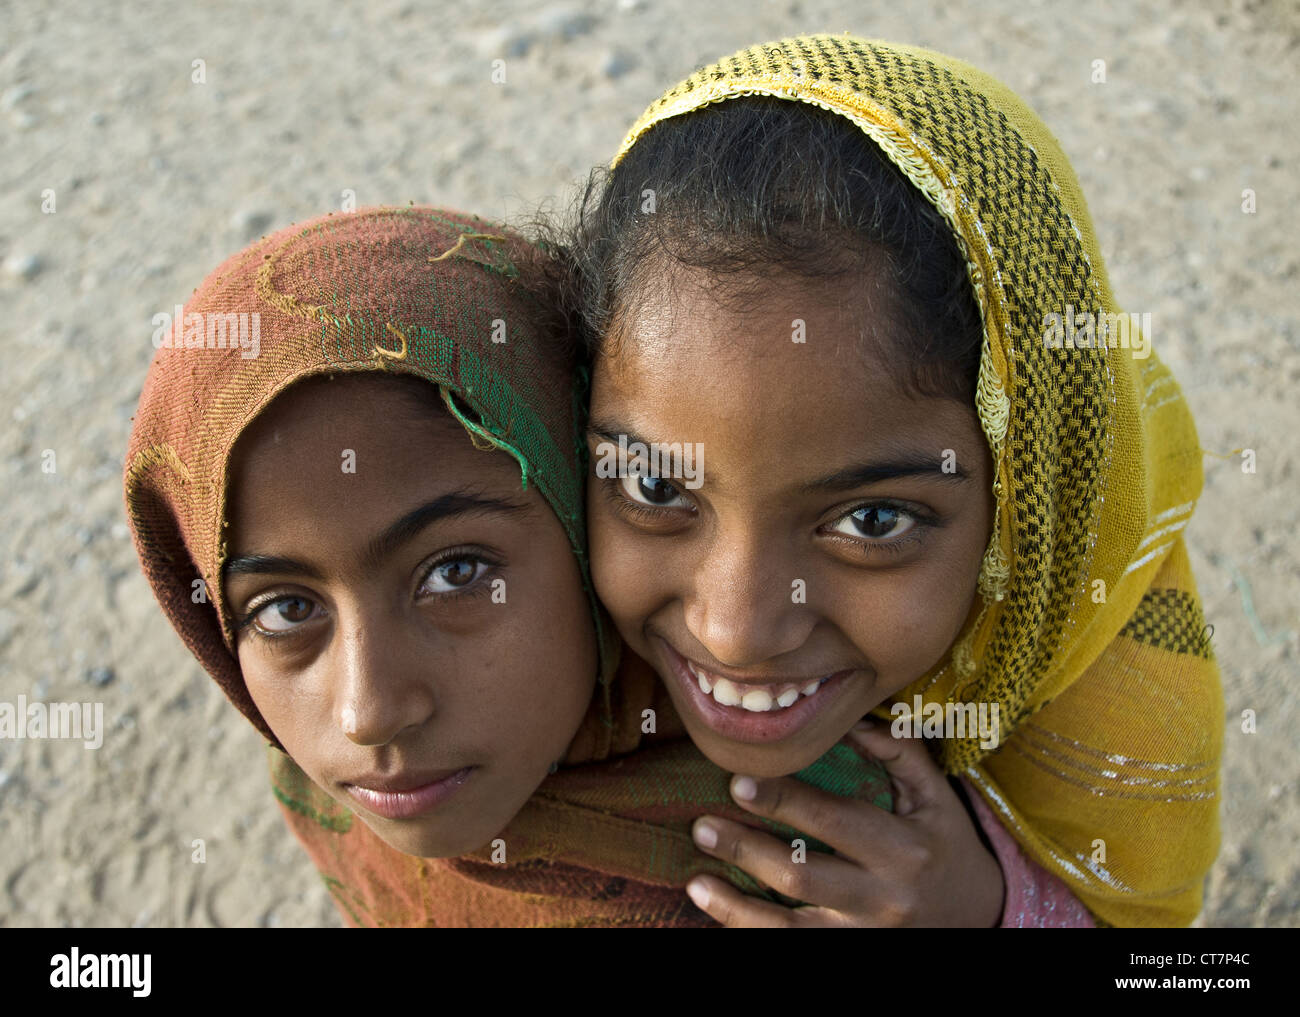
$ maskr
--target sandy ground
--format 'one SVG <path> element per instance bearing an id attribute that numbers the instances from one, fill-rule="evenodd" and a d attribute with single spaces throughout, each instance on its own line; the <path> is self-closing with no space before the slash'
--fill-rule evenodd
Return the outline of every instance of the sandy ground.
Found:
<path id="1" fill-rule="evenodd" d="M 363 204 L 433 201 L 500 218 L 567 195 L 589 166 L 605 160 L 646 102 L 697 66 L 741 46 L 801 31 L 850 31 L 943 49 L 991 71 L 1025 96 L 1059 136 L 1083 180 L 1118 297 L 1127 309 L 1152 312 L 1156 347 L 1184 384 L 1207 450 L 1255 449 L 1256 473 L 1243 473 L 1240 456 L 1206 457 L 1206 491 L 1187 538 L 1226 684 L 1224 840 L 1200 925 L 1300 925 L 1300 737 L 1295 686 L 1300 645 L 1296 387 L 1299 382 L 1296 66 L 1300 13 L 1294 3 L 917 3 L 654 0 L 557 5 L 273 2 L 92 4 L 0 1 L 0 329 L 3 478 L 0 507 L 0 700 L 102 701 L 108 733 L 98 752 L 62 741 L 0 741 L 0 926 L 339 925 L 327 893 L 281 822 L 267 786 L 260 739 L 219 694 L 164 621 L 138 570 L 123 517 L 120 476 L 129 423 L 151 353 L 151 316 L 181 301 L 222 258 L 269 230 L 340 206 L 346 188 Z M 1241 732 L 1244 709 L 1256 711 L 1258 732 Z M 505 59 L 506 83 L 492 83 L 492 60 Z M 206 842 L 206 863 L 191 862 L 193 840 Z M 1093 83 L 1093 60 L 1106 61 L 1106 82 Z M 1242 212 L 1244 189 L 1254 190 L 1256 213 Z"/>

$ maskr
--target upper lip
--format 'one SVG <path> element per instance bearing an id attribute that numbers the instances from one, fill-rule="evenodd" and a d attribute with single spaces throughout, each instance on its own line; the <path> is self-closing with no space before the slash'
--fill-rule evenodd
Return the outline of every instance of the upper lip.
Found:
<path id="1" fill-rule="evenodd" d="M 397 793 L 408 792 L 422 788 L 458 773 L 466 767 L 431 771 L 401 771 L 391 774 L 369 774 L 354 778 L 343 783 L 383 793 Z"/>
<path id="2" fill-rule="evenodd" d="M 802 684 L 819 680 L 849 669 L 844 668 L 821 671 L 803 675 L 743 674 L 709 663 L 705 663 L 681 653 L 666 640 L 664 642 L 671 650 L 683 659 L 712 676 L 725 678 L 737 684 L 754 685 Z"/>

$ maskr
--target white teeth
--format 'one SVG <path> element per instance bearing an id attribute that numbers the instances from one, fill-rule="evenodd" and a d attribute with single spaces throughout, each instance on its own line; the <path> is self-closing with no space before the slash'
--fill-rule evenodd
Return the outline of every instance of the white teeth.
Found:
<path id="1" fill-rule="evenodd" d="M 772 693 L 772 686 L 757 688 L 744 686 L 722 677 L 709 678 L 692 663 L 687 661 L 688 669 L 705 695 L 711 695 L 718 704 L 731 707 L 740 706 L 750 712 L 768 712 L 788 708 L 797 702 L 801 696 L 812 696 L 829 679 L 825 678 L 809 682 L 801 688 L 794 687 L 788 688 L 775 698 Z"/>
<path id="2" fill-rule="evenodd" d="M 772 708 L 773 698 L 766 690 L 756 689 L 746 693 L 741 700 L 741 704 L 748 712 L 767 712 Z"/>
<path id="3" fill-rule="evenodd" d="M 724 706 L 736 706 L 741 704 L 741 698 L 737 686 L 729 680 L 724 678 L 720 678 L 714 683 L 713 694 L 715 701 Z"/>

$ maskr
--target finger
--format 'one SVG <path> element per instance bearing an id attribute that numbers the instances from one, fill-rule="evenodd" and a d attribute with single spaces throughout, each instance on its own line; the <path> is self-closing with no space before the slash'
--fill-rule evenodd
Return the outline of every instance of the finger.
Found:
<path id="1" fill-rule="evenodd" d="M 901 831 L 897 816 L 870 803 L 839 796 L 804 783 L 792 777 L 758 779 L 738 774 L 731 781 L 732 796 L 741 807 L 754 814 L 782 823 L 828 844 L 845 859 L 867 869 L 885 853 L 904 849 L 911 831 Z M 835 906 L 832 902 L 819 900 L 814 903 Z"/>
<path id="2" fill-rule="evenodd" d="M 849 737 L 850 743 L 881 763 L 889 773 L 895 788 L 894 815 L 904 817 L 928 806 L 943 802 L 952 792 L 946 778 L 929 754 L 922 739 L 894 738 L 890 726 L 877 722 L 862 721 L 853 728 Z"/>
<path id="3" fill-rule="evenodd" d="M 790 928 L 810 926 L 845 924 L 842 917 L 824 909 L 811 907 L 793 909 L 746 895 L 716 877 L 698 876 L 687 884 L 687 893 L 698 907 L 727 928 Z"/>
<path id="4" fill-rule="evenodd" d="M 878 882 L 852 860 L 816 851 L 809 851 L 805 839 L 796 837 L 794 843 L 787 843 L 767 833 L 722 818 L 707 816 L 696 821 L 691 831 L 698 847 L 704 852 L 733 865 L 784 896 L 804 903 L 836 910 L 858 910 L 879 891 Z"/>

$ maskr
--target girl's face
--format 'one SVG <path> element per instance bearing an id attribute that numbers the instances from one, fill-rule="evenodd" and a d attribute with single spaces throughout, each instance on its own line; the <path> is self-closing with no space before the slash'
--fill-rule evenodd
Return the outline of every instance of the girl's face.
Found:
<path id="1" fill-rule="evenodd" d="M 951 399 L 914 397 L 903 392 L 878 361 L 863 353 L 859 332 L 873 324 L 869 310 L 845 302 L 843 288 L 782 275 L 744 306 L 720 300 L 717 280 L 698 270 L 674 273 L 672 297 L 650 295 L 636 304 L 595 365 L 589 439 L 594 463 L 624 434 L 628 443 L 692 443 L 704 465 L 697 478 L 596 477 L 590 482 L 588 502 L 595 585 L 627 644 L 657 668 L 696 746 L 723 769 L 759 776 L 792 774 L 810 764 L 847 733 L 863 715 L 936 665 L 958 636 L 972 608 L 993 512 L 990 460 L 974 409 Z"/>
<path id="2" fill-rule="evenodd" d="M 404 853 L 429 857 L 455 856 L 483 847 L 504 828 L 564 753 L 591 700 L 597 667 L 594 628 L 580 573 L 561 525 L 535 487 L 521 491 L 519 467 L 506 453 L 477 451 L 463 429 L 436 405 L 433 386 L 416 394 L 386 377 L 346 376 L 297 385 L 275 400 L 242 437 L 231 467 L 229 553 L 224 569 L 226 601 L 237 626 L 237 656 L 252 699 L 289 754 L 315 783 L 360 816 L 382 840 Z"/>

